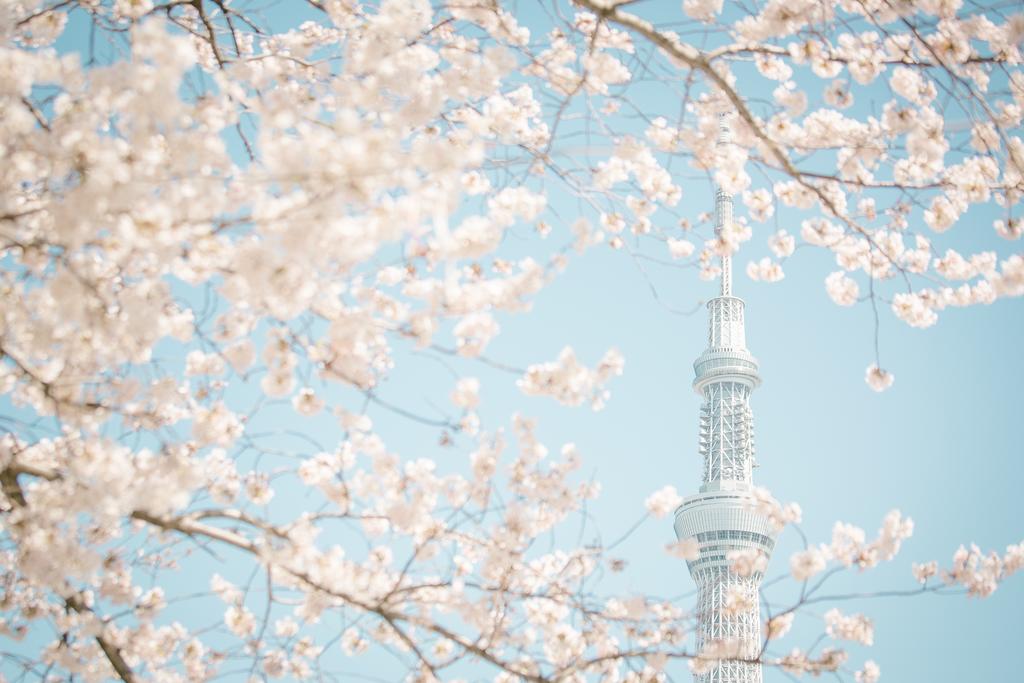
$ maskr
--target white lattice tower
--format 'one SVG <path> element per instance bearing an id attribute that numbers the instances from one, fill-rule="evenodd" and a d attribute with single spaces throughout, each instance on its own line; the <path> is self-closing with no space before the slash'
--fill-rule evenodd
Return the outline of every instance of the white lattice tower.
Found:
<path id="1" fill-rule="evenodd" d="M 754 456 L 753 421 L 749 401 L 752 390 L 760 384 L 757 361 L 746 349 L 743 300 L 732 296 L 731 258 L 722 257 L 721 295 L 708 302 L 709 316 L 708 347 L 695 363 L 694 389 L 705 399 L 701 409 L 699 450 L 704 462 L 703 481 L 698 494 L 686 498 L 676 512 L 674 528 L 679 539 L 696 539 L 700 556 L 687 564 L 699 591 L 697 642 L 698 653 L 718 640 L 734 655 L 695 675 L 697 683 L 761 683 L 761 665 L 743 660 L 756 659 L 762 647 L 758 591 L 763 577 L 760 571 L 745 577 L 732 571 L 728 555 L 731 550 L 755 549 L 769 556 L 774 546 L 775 532 L 767 516 L 755 509 L 751 496 Z M 716 233 L 732 221 L 732 196 L 718 188 L 716 192 Z M 721 117 L 718 145 L 730 145 L 727 117 Z"/>

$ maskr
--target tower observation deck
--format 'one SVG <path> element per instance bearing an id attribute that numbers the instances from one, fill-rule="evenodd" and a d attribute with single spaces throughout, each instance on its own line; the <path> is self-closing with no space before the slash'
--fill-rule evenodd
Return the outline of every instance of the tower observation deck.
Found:
<path id="1" fill-rule="evenodd" d="M 699 590 L 697 640 L 697 653 L 716 640 L 726 646 L 734 659 L 724 659 L 695 675 L 697 683 L 761 683 L 761 665 L 741 660 L 757 658 L 761 648 L 759 590 L 764 575 L 756 571 L 746 577 L 733 571 L 727 554 L 733 550 L 757 549 L 769 556 L 774 548 L 776 532 L 767 516 L 754 509 L 751 497 L 754 456 L 753 420 L 748 398 L 760 382 L 757 361 L 746 348 L 743 301 L 732 295 L 731 256 L 721 257 L 721 294 L 708 302 L 709 320 L 708 346 L 695 362 L 694 388 L 703 398 L 700 419 L 699 451 L 703 461 L 703 478 L 699 492 L 684 499 L 675 514 L 675 531 L 679 540 L 696 539 L 700 555 L 687 566 Z M 718 187 L 716 191 L 716 235 L 733 219 L 733 197 Z M 731 144 L 727 115 L 721 115 L 719 126 L 718 146 Z"/>

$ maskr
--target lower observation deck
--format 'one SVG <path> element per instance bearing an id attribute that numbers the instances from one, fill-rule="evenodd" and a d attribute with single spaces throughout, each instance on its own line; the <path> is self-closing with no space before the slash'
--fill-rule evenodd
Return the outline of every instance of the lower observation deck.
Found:
<path id="1" fill-rule="evenodd" d="M 759 549 L 769 558 L 774 547 L 777 533 L 768 516 L 755 510 L 755 501 L 747 489 L 706 491 L 686 498 L 676 511 L 674 528 L 678 539 L 695 538 L 699 545 L 700 557 L 688 563 L 691 572 L 713 567 L 729 568 L 728 552 L 733 550 Z"/>

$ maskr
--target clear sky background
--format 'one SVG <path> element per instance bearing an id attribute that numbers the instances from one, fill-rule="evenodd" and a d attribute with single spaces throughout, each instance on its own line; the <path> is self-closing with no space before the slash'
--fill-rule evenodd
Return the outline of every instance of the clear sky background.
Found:
<path id="1" fill-rule="evenodd" d="M 828 254 L 803 247 L 786 263 L 786 279 L 776 284 L 753 283 L 741 272 L 746 261 L 768 254 L 764 241 L 778 226 L 798 235 L 800 215 L 783 212 L 772 226 L 756 226 L 753 240 L 739 256 L 734 291 L 747 302 L 747 345 L 760 362 L 764 383 L 752 399 L 759 464 L 754 478 L 783 501 L 799 501 L 805 514 L 802 528 L 812 542 L 827 542 L 836 519 L 855 524 L 874 534 L 887 510 L 898 508 L 915 520 L 916 532 L 895 561 L 865 574 L 836 579 L 834 592 L 914 589 L 910 562 L 935 559 L 946 565 L 958 544 L 971 542 L 1000 551 L 1024 538 L 1024 518 L 1020 388 L 1024 367 L 1020 346 L 1024 329 L 1024 300 L 1001 300 L 990 306 L 941 311 L 938 324 L 929 330 L 912 329 L 881 308 L 882 365 L 897 377 L 893 388 L 879 395 L 864 384 L 864 368 L 873 361 L 873 314 L 867 303 L 840 309 L 826 296 L 823 280 L 836 267 Z M 698 397 L 691 388 L 692 364 L 706 342 L 706 317 L 701 302 L 717 294 L 717 284 L 698 281 L 694 270 L 646 268 L 623 252 L 600 247 L 570 261 L 569 269 L 540 294 L 530 315 L 499 316 L 503 330 L 486 355 L 518 367 L 553 358 L 568 344 L 591 366 L 613 345 L 626 357 L 625 374 L 611 383 L 612 398 L 602 412 L 561 407 L 548 399 L 522 397 L 512 377 L 477 364 L 455 363 L 455 368 L 483 379 L 481 416 L 486 429 L 507 423 L 515 411 L 538 418 L 540 436 L 555 450 L 563 442 L 575 441 L 584 456 L 584 474 L 602 482 L 604 492 L 590 510 L 605 542 L 618 537 L 644 515 L 643 499 L 668 483 L 684 494 L 697 491 L 703 469 L 697 451 Z M 886 682 L 1012 681 L 1022 677 L 1016 656 L 1024 604 L 1024 576 L 1017 576 L 987 600 L 932 595 L 838 603 L 844 611 L 864 611 L 876 622 L 876 645 L 853 649 L 855 657 L 875 659 Z M 674 539 L 671 519 L 647 520 L 612 553 L 628 561 L 627 569 L 606 579 L 607 589 L 675 596 L 694 589 L 684 563 L 665 554 L 662 546 Z M 447 395 L 454 381 L 445 365 L 400 346 L 398 373 L 380 388 L 381 397 L 429 414 L 431 402 Z M 437 448 L 437 432 L 371 407 L 371 414 L 390 447 L 408 458 L 427 454 L 461 467 L 470 441 L 457 438 L 457 448 Z M 965 248 L 992 248 L 991 214 L 970 214 L 945 241 Z M 692 217 L 713 207 L 711 185 L 680 171 L 685 196 L 679 211 Z M 807 645 L 820 629 L 826 604 L 803 613 L 780 649 Z M 289 411 L 289 428 L 328 442 L 336 432 L 330 417 L 305 421 Z M 797 535 L 786 531 L 771 562 L 769 577 L 788 571 L 788 555 L 800 546 Z M 390 666 L 369 657 L 342 667 L 390 679 Z M 529 251 L 528 227 L 509 234 L 507 252 Z M 62 41 L 65 50 L 84 45 L 88 35 L 79 22 Z M 656 112 L 671 107 L 651 88 L 637 95 Z M 639 10 L 679 15 L 678 2 L 646 3 Z M 576 204 L 554 195 L 551 203 L 562 215 L 572 215 Z M 545 21 L 530 2 L 518 5 L 528 23 Z M 273 20 L 292 25 L 301 17 L 283 12 Z M 789 588 L 771 592 L 769 598 L 784 604 Z M 766 682 L 787 680 L 779 671 L 767 669 Z M 303 501 L 279 499 L 276 504 L 301 508 Z M 676 670 L 673 680 L 689 680 L 688 672 Z M 697 311 L 689 316 L 673 313 L 669 308 Z M 355 397 L 336 399 L 356 409 Z M 222 574 L 234 572 L 229 555 Z M 213 605 L 209 620 L 220 618 Z"/>

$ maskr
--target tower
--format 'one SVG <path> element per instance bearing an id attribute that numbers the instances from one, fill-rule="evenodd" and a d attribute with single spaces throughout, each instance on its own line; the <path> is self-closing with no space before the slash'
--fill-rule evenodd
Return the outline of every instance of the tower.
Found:
<path id="1" fill-rule="evenodd" d="M 761 649 L 759 592 L 763 571 L 755 571 L 745 575 L 733 571 L 729 551 L 758 550 L 769 556 L 774 546 L 775 531 L 768 517 L 755 508 L 752 498 L 754 457 L 753 426 L 749 399 L 753 389 L 760 385 L 757 362 L 745 346 L 744 302 L 732 295 L 731 256 L 721 258 L 721 294 L 708 302 L 709 326 L 708 347 L 695 362 L 694 388 L 704 401 L 701 409 L 699 449 L 704 463 L 703 482 L 697 494 L 685 498 L 675 513 L 675 529 L 678 539 L 696 539 L 700 555 L 687 565 L 699 591 L 697 638 L 697 653 L 717 641 L 732 659 L 724 659 L 696 674 L 697 683 L 761 683 L 761 665 L 741 660 L 756 659 Z M 732 220 L 732 196 L 717 187 L 716 194 L 716 235 Z M 727 115 L 720 116 L 718 146 L 730 144 Z"/>

